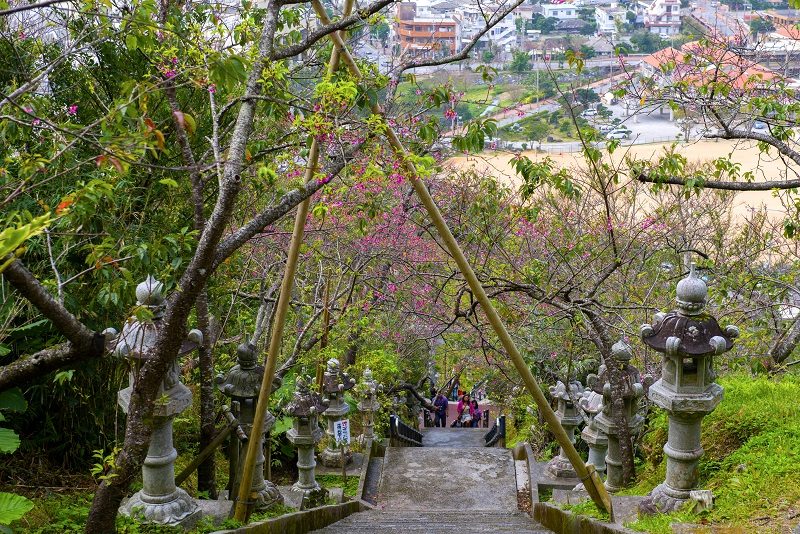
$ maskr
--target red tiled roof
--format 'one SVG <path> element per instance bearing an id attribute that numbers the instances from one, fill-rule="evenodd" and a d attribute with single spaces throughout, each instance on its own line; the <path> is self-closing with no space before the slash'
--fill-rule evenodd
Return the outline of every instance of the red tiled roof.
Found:
<path id="1" fill-rule="evenodd" d="M 660 68 L 670 62 L 676 62 L 684 56 L 681 52 L 671 47 L 666 48 L 658 51 L 643 58 L 642 61 L 656 68 Z"/>
<path id="2" fill-rule="evenodd" d="M 775 33 L 777 33 L 784 37 L 795 40 L 800 40 L 800 31 L 797 27 L 792 25 L 793 26 L 781 26 L 776 28 Z"/>
<path id="3" fill-rule="evenodd" d="M 666 72 L 675 81 L 682 80 L 697 85 L 713 82 L 722 82 L 738 89 L 743 89 L 781 78 L 778 74 L 723 47 L 694 41 L 684 44 L 679 50 L 669 47 L 643 58 L 644 63 Z"/>

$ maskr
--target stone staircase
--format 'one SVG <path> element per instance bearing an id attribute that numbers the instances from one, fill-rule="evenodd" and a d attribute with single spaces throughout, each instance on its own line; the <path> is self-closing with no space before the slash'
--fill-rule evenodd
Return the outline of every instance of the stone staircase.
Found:
<path id="1" fill-rule="evenodd" d="M 356 534 L 397 533 L 454 534 L 518 533 L 521 534 L 548 534 L 552 532 L 538 525 L 529 517 L 521 512 L 425 511 L 389 511 L 372 510 L 365 512 L 357 513 L 316 532 L 327 534 L 349 533 Z"/>
<path id="2" fill-rule="evenodd" d="M 517 508 L 517 478 L 514 459 L 509 449 L 482 446 L 485 429 L 449 429 L 426 429 L 422 431 L 422 447 L 388 447 L 383 458 L 372 458 L 369 467 L 372 475 L 380 469 L 380 479 L 377 484 L 367 476 L 367 484 L 375 484 L 375 509 L 351 515 L 317 532 L 326 534 L 391 533 L 451 534 L 455 532 L 468 534 L 487 533 L 545 534 L 550 532 Z M 382 465 L 372 465 L 373 461 Z"/>

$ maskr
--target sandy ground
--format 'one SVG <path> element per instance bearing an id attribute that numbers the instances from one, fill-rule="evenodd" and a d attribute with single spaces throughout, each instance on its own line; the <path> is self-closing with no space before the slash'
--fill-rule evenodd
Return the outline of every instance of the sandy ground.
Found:
<path id="1" fill-rule="evenodd" d="M 784 178 L 788 172 L 790 178 L 794 177 L 794 172 L 800 173 L 800 168 L 793 164 L 790 169 L 785 162 L 779 159 L 761 154 L 754 142 L 748 141 L 703 140 L 678 145 L 677 151 L 691 162 L 704 162 L 729 155 L 733 161 L 741 164 L 741 172 L 753 171 L 757 180 L 772 180 Z M 511 185 L 519 185 L 521 181 L 509 164 L 514 155 L 509 153 L 486 152 L 479 155 L 453 158 L 446 163 L 454 168 L 473 168 L 479 173 L 490 173 Z M 734 212 L 741 215 L 761 206 L 766 206 L 772 216 L 780 219 L 787 213 L 779 198 L 770 191 L 763 192 L 738 192 L 734 200 Z M 640 159 L 654 159 L 664 152 L 668 144 L 650 144 L 621 147 L 611 156 L 615 162 L 620 162 L 627 155 Z M 549 157 L 559 164 L 571 169 L 581 168 L 585 166 L 585 161 L 580 153 L 546 154 L 529 151 L 522 153 L 533 160 L 539 160 Z"/>

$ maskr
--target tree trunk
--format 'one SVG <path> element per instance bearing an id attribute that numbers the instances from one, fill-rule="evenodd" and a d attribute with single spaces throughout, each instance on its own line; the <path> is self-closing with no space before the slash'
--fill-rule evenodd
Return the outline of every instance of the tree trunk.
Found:
<path id="1" fill-rule="evenodd" d="M 197 327 L 203 334 L 203 344 L 198 348 L 199 356 L 200 391 L 200 423 L 199 450 L 204 450 L 211 442 L 215 436 L 214 364 L 212 352 L 210 348 L 211 341 L 209 322 L 207 290 L 203 290 L 198 298 L 196 305 L 197 315 Z M 198 492 L 206 492 L 209 499 L 216 499 L 218 495 L 215 473 L 215 465 L 214 454 L 211 454 L 205 461 L 198 466 L 198 479 L 197 488 Z"/>
<path id="2" fill-rule="evenodd" d="M 122 449 L 116 458 L 113 472 L 114 476 L 103 481 L 98 489 L 92 502 L 85 530 L 86 534 L 107 534 L 116 532 L 116 518 L 121 500 L 125 497 L 131 484 L 138 475 L 142 464 L 146 456 L 153 428 L 147 423 L 147 414 L 151 413 L 154 400 L 163 377 L 153 373 L 140 373 L 134 385 L 127 417 L 125 436 Z"/>
<path id="3" fill-rule="evenodd" d="M 780 364 L 786 361 L 800 342 L 800 320 L 795 320 L 791 327 L 786 331 L 779 333 L 777 338 L 769 348 L 768 355 L 775 364 Z"/>
<path id="4" fill-rule="evenodd" d="M 179 291 L 173 292 L 168 298 L 161 329 L 155 342 L 155 349 L 138 374 L 134 386 L 126 425 L 125 440 L 113 471 L 113 477 L 104 481 L 95 493 L 86 526 L 86 534 L 107 534 L 115 531 L 115 519 L 120 502 L 137 474 L 146 455 L 152 431 L 147 424 L 151 414 L 159 387 L 170 365 L 174 360 L 187 333 L 186 322 L 213 269 L 214 259 L 224 232 L 233 214 L 241 187 L 241 174 L 247 144 L 253 129 L 257 101 L 251 97 L 260 95 L 262 72 L 273 51 L 274 38 L 280 5 L 269 1 L 259 43 L 258 54 L 248 78 L 242 103 L 233 129 L 224 171 L 215 205 L 200 236 L 192 259 L 178 282 Z"/>

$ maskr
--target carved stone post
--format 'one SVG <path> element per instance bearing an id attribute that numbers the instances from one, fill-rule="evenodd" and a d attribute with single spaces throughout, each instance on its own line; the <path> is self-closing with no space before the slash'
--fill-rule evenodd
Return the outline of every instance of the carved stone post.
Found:
<path id="1" fill-rule="evenodd" d="M 377 399 L 377 394 L 381 386 L 373 378 L 371 370 L 368 368 L 364 370 L 362 380 L 356 387 L 356 392 L 360 398 L 358 405 L 358 409 L 363 415 L 363 433 L 361 439 L 364 443 L 374 439 L 374 413 L 380 409 L 380 404 Z"/>
<path id="2" fill-rule="evenodd" d="M 575 429 L 584 421 L 575 403 L 583 394 L 583 386 L 578 381 L 571 381 L 568 389 L 560 380 L 555 387 L 550 387 L 551 396 L 557 400 L 556 416 L 573 444 L 575 443 Z M 564 453 L 563 448 L 559 449 L 559 454 L 547 464 L 548 471 L 555 477 L 575 478 L 577 475 L 569 460 Z"/>
<path id="3" fill-rule="evenodd" d="M 264 370 L 263 366 L 257 364 L 256 348 L 251 343 L 247 342 L 237 346 L 237 357 L 238 363 L 225 375 L 218 375 L 217 380 L 218 387 L 233 403 L 237 403 L 239 407 L 237 416 L 240 424 L 249 439 L 253 439 L 251 433 Z M 251 494 L 257 502 L 256 509 L 265 509 L 274 504 L 283 503 L 283 498 L 276 485 L 264 478 L 264 465 L 265 459 L 263 451 L 265 436 L 273 426 L 275 418 L 268 410 L 265 414 L 264 427 L 264 432 L 255 438 L 260 440 L 251 487 Z M 230 459 L 237 467 L 236 477 L 238 482 L 241 478 L 244 464 L 238 457 Z M 236 436 L 232 435 L 230 440 L 238 440 Z M 231 484 L 230 491 L 236 490 Z"/>
<path id="4" fill-rule="evenodd" d="M 607 471 L 605 486 L 609 492 L 617 492 L 623 488 L 622 454 L 620 449 L 619 428 L 614 420 L 613 408 L 611 396 L 612 385 L 610 381 L 611 373 L 606 369 L 602 369 L 599 379 L 603 385 L 603 408 L 599 415 L 594 419 L 594 425 L 607 436 L 608 444 L 607 454 L 605 460 Z M 644 390 L 638 370 L 629 363 L 632 358 L 632 348 L 623 341 L 619 341 L 612 346 L 610 361 L 607 365 L 616 365 L 623 384 L 621 389 L 625 416 L 630 434 L 637 433 L 644 421 L 643 417 L 637 413 L 639 399 L 644 395 Z"/>
<path id="5" fill-rule="evenodd" d="M 303 508 L 310 508 L 325 502 L 327 492 L 317 482 L 315 478 L 315 446 L 322 439 L 323 433 L 318 424 L 318 414 L 326 408 L 319 395 L 309 389 L 309 379 L 298 376 L 296 380 L 295 392 L 293 398 L 286 407 L 285 412 L 293 418 L 293 426 L 287 433 L 287 438 L 298 448 L 298 480 L 292 487 L 292 491 L 302 493 Z"/>
<path id="6" fill-rule="evenodd" d="M 327 424 L 326 432 L 328 440 L 326 448 L 321 452 L 320 457 L 322 464 L 328 467 L 342 467 L 342 452 L 336 448 L 334 424 L 349 413 L 349 407 L 344 398 L 344 392 L 353 388 L 356 381 L 341 371 L 339 361 L 333 357 L 327 361 L 327 367 L 323 377 L 323 392 L 325 396 L 323 400 L 327 405 L 327 409 L 321 414 L 326 418 Z M 345 464 L 349 463 L 353 456 L 349 452 L 343 456 Z"/>
<path id="7" fill-rule="evenodd" d="M 740 331 L 733 325 L 721 329 L 715 318 L 703 312 L 707 297 L 707 285 L 696 275 L 693 264 L 689 276 L 677 284 L 677 311 L 656 314 L 654 323 L 642 325 L 641 333 L 644 343 L 663 354 L 662 377 L 649 388 L 648 396 L 654 403 L 667 411 L 669 420 L 668 441 L 664 448 L 667 463 L 666 480 L 652 491 L 643 509 L 654 507 L 663 512 L 673 511 L 689 499 L 691 490 L 696 488 L 698 480 L 698 463 L 704 452 L 700 443 L 702 419 L 716 407 L 723 397 L 723 388 L 714 382 L 716 375 L 713 365 L 713 357 L 730 350 Z"/>
<path id="8" fill-rule="evenodd" d="M 171 525 L 188 525 L 194 522 L 201 514 L 197 504 L 185 491 L 175 485 L 174 463 L 178 455 L 173 445 L 173 419 L 192 404 L 192 393 L 180 380 L 180 371 L 177 360 L 172 362 L 159 390 L 153 412 L 153 431 L 147 454 L 142 467 L 143 487 L 120 507 L 120 512 L 126 515 L 133 515 L 145 521 Z M 139 370 L 153 352 L 161 325 L 165 301 L 162 284 L 150 276 L 136 287 L 137 304 L 149 312 L 150 318 L 142 319 L 131 317 L 116 340 L 114 355 L 126 358 L 130 365 L 130 386 L 118 392 L 118 403 L 127 414 L 131 397 Z M 199 330 L 192 330 L 189 335 L 190 344 L 184 353 L 202 343 L 202 335 Z"/>
<path id="9" fill-rule="evenodd" d="M 581 438 L 587 443 L 589 450 L 588 463 L 594 465 L 596 470 L 602 478 L 606 470 L 605 458 L 608 447 L 608 438 L 605 433 L 600 430 L 595 423 L 596 416 L 603 410 L 603 394 L 594 390 L 594 384 L 597 380 L 597 375 L 589 375 L 588 380 L 589 389 L 585 391 L 583 396 L 579 400 L 579 406 L 587 416 L 588 421 L 581 433 Z"/>

